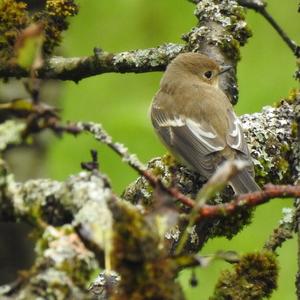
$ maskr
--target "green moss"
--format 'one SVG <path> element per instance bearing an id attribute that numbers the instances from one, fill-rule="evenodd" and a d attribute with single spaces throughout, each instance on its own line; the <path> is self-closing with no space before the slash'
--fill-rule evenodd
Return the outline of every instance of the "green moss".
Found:
<path id="1" fill-rule="evenodd" d="M 6 61 L 4 63 L 9 63 L 13 56 L 15 44 L 24 29 L 33 23 L 41 23 L 44 27 L 44 32 L 43 55 L 49 55 L 53 53 L 54 48 L 60 44 L 62 37 L 62 32 L 68 29 L 69 24 L 67 20 L 68 17 L 76 15 L 78 12 L 78 7 L 73 0 L 47 0 L 44 8 L 40 11 L 34 13 L 28 12 L 27 4 L 21 1 L 9 0 L 2 0 L 0 3 L 0 60 Z"/>
<path id="2" fill-rule="evenodd" d="M 49 15 L 54 17 L 61 18 L 65 18 L 67 17 L 76 15 L 78 12 L 78 8 L 76 4 L 75 4 L 73 0 L 47 0 L 46 5 L 46 10 L 48 11 Z"/>
<path id="3" fill-rule="evenodd" d="M 295 103 L 295 101 L 299 101 L 300 99 L 300 90 L 296 88 L 294 88 L 290 90 L 288 96 L 284 99 L 282 101 L 282 99 L 274 104 L 274 106 L 278 108 L 279 107 L 281 106 L 283 102 L 286 102 L 291 105 Z"/>
<path id="4" fill-rule="evenodd" d="M 47 0 L 45 10 L 42 11 L 34 15 L 33 20 L 44 23 L 45 31 L 45 40 L 43 46 L 43 52 L 45 55 L 49 55 L 53 52 L 54 48 L 60 44 L 62 39 L 62 32 L 68 29 L 69 25 L 67 18 L 76 15 L 78 12 L 78 7 L 73 0 Z"/>
<path id="5" fill-rule="evenodd" d="M 247 254 L 242 257 L 240 262 L 236 264 L 233 271 L 223 271 L 215 288 L 214 295 L 209 300 L 258 300 L 266 297 L 268 298 L 277 287 L 278 267 L 276 257 L 273 253 L 265 251 L 263 252 L 259 252 Z"/>
<path id="6" fill-rule="evenodd" d="M 290 177 L 290 176 L 286 174 L 289 172 L 289 162 L 285 159 L 281 157 L 277 157 L 275 161 L 276 168 L 277 167 L 280 171 L 280 175 L 281 173 L 282 178 L 279 178 L 280 181 L 283 177 Z"/>
<path id="7" fill-rule="evenodd" d="M 253 213 L 254 209 L 248 208 L 241 208 L 237 210 L 236 210 L 234 214 L 232 215 L 228 215 L 221 217 L 218 218 L 216 222 L 212 224 L 211 228 L 210 228 L 208 237 L 210 238 L 219 237 L 227 237 L 225 238 L 230 239 L 232 238 L 238 233 L 246 226 L 250 224 L 253 216 Z"/>
<path id="8" fill-rule="evenodd" d="M 230 40 L 228 39 L 222 39 L 219 45 L 220 47 L 226 55 L 229 58 L 235 61 L 238 61 L 240 58 L 240 43 L 234 38 Z"/>
<path id="9" fill-rule="evenodd" d="M 148 166 L 148 170 L 156 176 L 160 178 L 165 186 L 175 186 L 183 193 L 191 197 L 195 197 L 203 183 L 203 177 L 202 181 L 198 174 L 177 163 L 171 155 L 167 154 L 161 158 L 156 158 L 149 162 Z M 138 203 L 148 207 L 153 204 L 153 198 L 152 196 L 153 190 L 148 181 L 143 177 L 137 178 L 137 180 L 127 187 L 122 196 L 121 197 L 134 204 Z M 182 206 L 178 203 L 180 207 Z"/>
<path id="10" fill-rule="evenodd" d="M 289 160 L 291 153 L 291 149 L 289 145 L 281 142 L 281 140 L 277 137 L 272 135 L 267 137 L 262 137 L 263 147 L 259 156 L 254 160 L 255 174 L 256 182 L 261 186 L 269 182 L 276 184 L 280 184 L 284 183 L 283 179 L 288 179 L 290 170 L 289 169 Z"/>
<path id="11" fill-rule="evenodd" d="M 207 234 L 208 238 L 222 237 L 226 237 L 227 239 L 231 239 L 247 225 L 251 222 L 253 214 L 254 209 L 241 207 L 236 210 L 234 214 L 229 214 L 224 211 L 224 215 L 219 217 L 215 220 L 211 221 L 208 225 L 208 232 Z M 217 205 L 221 203 L 225 203 L 231 201 L 234 197 L 234 193 L 231 187 L 227 187 L 222 193 L 213 199 L 211 199 L 207 204 L 213 205 Z"/>
<path id="12" fill-rule="evenodd" d="M 193 28 L 188 34 L 184 35 L 183 39 L 188 42 L 188 49 L 195 51 L 200 51 L 207 46 L 210 47 L 220 47 L 225 55 L 231 60 L 236 61 L 240 58 L 239 47 L 245 45 L 249 37 L 253 35 L 245 20 L 245 9 L 237 4 L 236 1 L 222 0 L 224 1 L 216 0 L 212 1 L 200 1 L 197 5 L 195 13 L 199 23 L 197 28 Z"/>
<path id="13" fill-rule="evenodd" d="M 112 299 L 116 300 L 123 299 L 121 300 L 134 299 L 138 300 L 157 299 L 183 299 L 183 297 L 179 284 L 174 281 L 177 271 L 175 263 L 167 257 L 166 249 L 161 244 L 161 239 L 154 223 L 149 220 L 138 210 L 127 202 L 112 203 L 111 209 L 113 213 L 114 222 L 113 231 L 113 246 L 111 254 L 111 259 L 112 269 L 116 270 L 121 277 L 120 290 Z"/>
<path id="14" fill-rule="evenodd" d="M 162 156 L 162 163 L 169 167 L 176 166 L 178 163 L 174 157 L 175 156 L 173 156 L 170 154 L 166 154 Z"/>
<path id="15" fill-rule="evenodd" d="M 298 125 L 296 121 L 293 121 L 292 124 L 292 135 L 293 137 L 297 137 L 298 133 Z"/>
<path id="16" fill-rule="evenodd" d="M 94 254 L 85 248 L 78 236 L 71 225 L 65 225 L 60 228 L 48 227 L 40 238 L 37 243 L 36 250 L 38 256 L 36 268 L 40 267 L 38 263 L 45 255 L 52 261 L 48 267 L 49 268 L 54 268 L 58 271 L 61 271 L 68 275 L 78 287 L 84 288 L 91 278 L 98 266 L 95 259 Z"/>
<path id="17" fill-rule="evenodd" d="M 26 3 L 22 2 L 18 2 L 14 0 L 2 0 L 0 3 L 0 61 L 8 61 L 12 58 L 12 54 L 14 51 L 14 46 L 17 39 L 19 35 L 21 30 L 25 28 L 29 23 L 29 18 L 28 13 L 26 9 L 27 7 Z"/>

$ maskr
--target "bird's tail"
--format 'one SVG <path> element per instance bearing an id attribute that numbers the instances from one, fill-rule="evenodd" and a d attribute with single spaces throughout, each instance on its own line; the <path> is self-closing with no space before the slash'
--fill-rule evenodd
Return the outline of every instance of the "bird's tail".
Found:
<path id="1" fill-rule="evenodd" d="M 253 177 L 249 172 L 247 169 L 240 172 L 229 182 L 231 186 L 235 192 L 236 195 L 240 195 L 241 194 L 254 192 L 260 190 L 260 188 L 255 181 Z"/>

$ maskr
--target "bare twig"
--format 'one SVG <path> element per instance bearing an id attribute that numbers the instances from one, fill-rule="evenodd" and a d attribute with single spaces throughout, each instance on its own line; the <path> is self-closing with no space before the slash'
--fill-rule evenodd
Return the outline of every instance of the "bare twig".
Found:
<path id="1" fill-rule="evenodd" d="M 238 3 L 242 6 L 252 9 L 261 14 L 277 32 L 284 41 L 293 52 L 296 57 L 299 58 L 300 56 L 300 46 L 296 44 L 296 42 L 292 40 L 269 13 L 266 9 L 266 4 L 264 1 L 260 0 L 238 0 Z"/>
<path id="2" fill-rule="evenodd" d="M 291 239 L 293 237 L 293 233 L 295 229 L 295 223 L 296 219 L 295 216 L 295 212 L 293 209 L 289 208 L 284 208 L 283 211 L 284 217 L 280 220 L 279 225 L 276 229 L 275 228 L 263 247 L 266 250 L 274 252 L 287 240 Z"/>
<path id="3" fill-rule="evenodd" d="M 260 205 L 266 203 L 270 200 L 274 198 L 291 198 L 300 196 L 300 186 L 284 185 L 277 185 L 269 184 L 265 185 L 263 190 L 238 196 L 238 197 L 230 202 L 218 205 L 203 205 L 199 210 L 199 218 L 213 218 L 215 217 L 233 213 L 242 207 L 251 207 Z"/>

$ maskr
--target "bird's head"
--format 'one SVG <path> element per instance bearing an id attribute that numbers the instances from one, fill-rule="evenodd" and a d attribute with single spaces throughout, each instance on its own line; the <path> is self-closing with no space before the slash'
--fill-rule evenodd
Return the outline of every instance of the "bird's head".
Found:
<path id="1" fill-rule="evenodd" d="M 168 80 L 173 79 L 177 81 L 181 79 L 179 77 L 190 78 L 194 80 L 199 80 L 208 84 L 214 86 L 218 85 L 219 77 L 222 74 L 228 71 L 232 66 L 221 66 L 207 56 L 199 53 L 184 53 L 178 55 L 169 65 L 165 73 L 165 76 L 168 77 Z"/>

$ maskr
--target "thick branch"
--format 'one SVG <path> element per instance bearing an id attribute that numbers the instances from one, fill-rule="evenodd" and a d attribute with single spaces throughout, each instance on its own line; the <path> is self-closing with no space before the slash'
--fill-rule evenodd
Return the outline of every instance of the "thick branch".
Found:
<path id="1" fill-rule="evenodd" d="M 165 69 L 166 65 L 184 49 L 183 45 L 171 44 L 164 44 L 164 45 L 154 48 L 121 52 L 119 53 L 111 53 L 96 49 L 94 55 L 86 57 L 75 57 L 71 58 L 55 57 L 46 60 L 42 68 L 36 70 L 36 77 L 44 79 L 54 79 L 79 81 L 84 78 L 105 73 L 114 72 L 121 73 L 132 72 L 139 73 L 157 71 L 161 71 Z M 17 77 L 17 78 L 29 76 L 29 71 L 17 66 L 0 64 L 0 77 Z"/>
<path id="2" fill-rule="evenodd" d="M 89 279 L 102 262 L 103 254 L 99 255 L 99 251 L 103 252 L 107 244 L 107 233 L 111 232 L 112 221 L 111 212 L 107 203 L 113 199 L 110 188 L 102 175 L 96 172 L 83 172 L 70 178 L 64 182 L 44 179 L 36 180 L 30 180 L 22 184 L 15 182 L 12 175 L 7 172 L 2 164 L 1 169 L 0 202 L 0 215 L 1 221 L 25 221 L 32 224 L 42 232 L 35 248 L 37 257 L 34 266 L 21 278 L 22 284 L 14 288 L 0 291 L 0 297 L 7 295 L 13 299 L 33 299 L 37 297 L 63 299 L 70 297 L 74 299 L 92 299 L 85 287 Z M 47 286 L 47 291 L 42 287 Z M 92 244 L 94 247 L 86 247 Z"/>
<path id="3" fill-rule="evenodd" d="M 165 69 L 166 65 L 181 52 L 186 51 L 202 52 L 207 54 L 221 63 L 230 64 L 235 67 L 239 56 L 239 46 L 245 44 L 250 34 L 249 30 L 245 21 L 245 16 L 241 8 L 235 0 L 225 0 L 221 1 L 203 1 L 197 4 L 196 14 L 199 25 L 183 36 L 188 45 L 165 44 L 158 47 L 141 50 L 128 51 L 115 54 L 96 49 L 93 56 L 78 58 L 72 58 L 54 57 L 46 60 L 42 68 L 37 70 L 35 76 L 38 78 L 68 80 L 78 81 L 84 78 L 108 72 L 116 72 L 120 73 L 131 72 L 141 73 L 142 72 L 161 71 Z M 29 72 L 19 67 L 6 64 L 2 62 L 0 65 L 0 77 L 6 78 L 11 77 L 27 77 Z M 237 87 L 234 69 L 227 73 L 222 81 L 222 86 L 232 97 L 233 102 L 237 102 Z"/>

